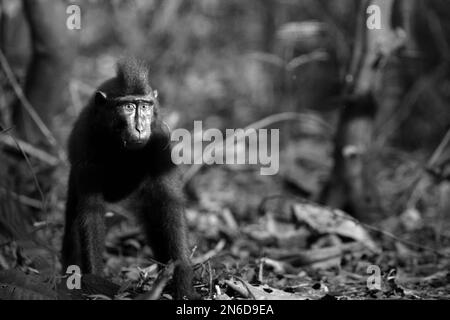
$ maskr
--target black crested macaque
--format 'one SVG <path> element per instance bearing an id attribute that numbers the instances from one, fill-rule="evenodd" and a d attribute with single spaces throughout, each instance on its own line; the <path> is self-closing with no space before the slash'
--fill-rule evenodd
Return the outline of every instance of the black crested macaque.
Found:
<path id="1" fill-rule="evenodd" d="M 62 260 L 64 272 L 69 265 L 78 265 L 83 273 L 101 274 L 103 269 L 102 257 L 105 233 L 104 218 L 106 204 L 119 202 L 128 204 L 130 210 L 136 213 L 144 228 L 150 245 L 157 261 L 165 263 L 171 260 L 177 263 L 174 273 L 175 297 L 178 299 L 198 297 L 193 288 L 192 279 L 192 270 L 189 259 L 185 218 L 180 176 L 171 160 L 170 136 L 158 118 L 158 106 L 157 93 L 149 84 L 148 69 L 143 62 L 133 59 L 129 59 L 118 63 L 117 75 L 100 86 L 77 120 L 69 138 L 69 156 L 71 167 L 69 179 L 65 231 L 62 248 Z"/>

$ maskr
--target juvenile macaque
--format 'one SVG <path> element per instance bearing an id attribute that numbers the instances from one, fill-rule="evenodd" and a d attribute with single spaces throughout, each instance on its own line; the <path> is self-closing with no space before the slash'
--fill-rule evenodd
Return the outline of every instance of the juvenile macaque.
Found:
<path id="1" fill-rule="evenodd" d="M 192 270 L 189 262 L 185 219 L 180 177 L 171 160 L 170 138 L 158 118 L 158 107 L 157 92 L 151 88 L 148 78 L 148 69 L 143 63 L 131 59 L 118 64 L 117 75 L 100 86 L 77 120 L 69 139 L 69 157 L 71 165 L 66 210 L 66 223 L 62 251 L 63 267 L 78 265 L 84 273 L 101 274 L 103 269 L 102 255 L 105 235 L 104 218 L 106 203 L 128 203 L 130 210 L 137 215 L 145 230 L 149 243 L 153 250 L 156 260 L 165 263 L 171 260 L 176 262 L 174 277 L 175 295 L 178 299 L 195 297 L 192 284 Z"/>

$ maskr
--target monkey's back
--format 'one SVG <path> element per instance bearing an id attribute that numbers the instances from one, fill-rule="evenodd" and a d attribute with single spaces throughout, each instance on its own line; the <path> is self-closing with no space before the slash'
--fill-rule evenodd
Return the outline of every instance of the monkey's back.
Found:
<path id="1" fill-rule="evenodd" d="M 93 161 L 92 156 L 95 152 L 95 148 L 99 146 L 100 137 L 96 137 L 101 129 L 100 123 L 96 123 L 97 121 L 94 99 L 92 96 L 87 105 L 83 109 L 77 118 L 70 133 L 68 141 L 68 150 L 69 160 L 72 165 L 87 161 Z"/>

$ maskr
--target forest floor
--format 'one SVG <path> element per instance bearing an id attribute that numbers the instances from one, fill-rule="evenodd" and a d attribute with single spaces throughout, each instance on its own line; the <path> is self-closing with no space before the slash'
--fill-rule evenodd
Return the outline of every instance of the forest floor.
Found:
<path id="1" fill-rule="evenodd" d="M 369 223 L 362 223 L 339 210 L 318 205 L 298 196 L 298 190 L 313 190 L 320 187 L 321 178 L 329 166 L 329 160 L 318 166 L 317 144 L 302 141 L 283 153 L 285 170 L 275 177 L 259 175 L 259 171 L 247 167 L 225 166 L 205 167 L 195 175 L 188 186 L 189 204 L 186 213 L 190 233 L 191 257 L 195 270 L 195 288 L 206 299 L 450 299 L 450 201 L 450 184 L 446 181 L 438 183 L 424 174 L 419 186 L 407 181 L 418 168 L 409 161 L 389 168 L 384 162 L 384 169 L 379 171 L 379 187 L 385 206 L 395 208 Z M 106 216 L 108 229 L 105 258 L 106 283 L 103 279 L 88 280 L 90 289 L 81 296 L 88 299 L 119 299 L 152 298 L 171 299 L 170 274 L 158 267 L 144 238 L 133 218 L 122 210 L 111 210 Z M 67 168 L 61 167 L 54 172 L 56 182 L 50 186 L 50 209 L 48 215 L 33 227 L 39 242 L 24 240 L 7 242 L 0 247 L 0 264 L 2 269 L 19 270 L 23 273 L 0 272 L 0 283 L 6 284 L 22 297 L 31 290 L 36 296 L 65 298 L 63 290 L 47 287 L 49 279 L 58 279 L 59 267 L 57 260 L 63 228 L 63 217 Z M 413 189 L 421 188 L 415 206 L 407 207 Z M 0 294 L 11 299 L 11 290 Z M 314 159 L 316 168 L 308 159 Z"/>

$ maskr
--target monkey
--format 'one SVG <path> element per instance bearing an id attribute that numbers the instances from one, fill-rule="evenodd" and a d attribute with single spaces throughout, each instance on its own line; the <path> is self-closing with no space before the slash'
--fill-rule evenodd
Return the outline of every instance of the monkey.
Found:
<path id="1" fill-rule="evenodd" d="M 103 267 L 102 255 L 104 247 L 105 229 L 103 220 L 107 204 L 112 203 L 125 203 L 142 224 L 149 244 L 157 261 L 164 263 L 171 261 L 176 262 L 173 279 L 176 299 L 191 298 L 198 298 L 192 285 L 193 273 L 190 263 L 187 242 L 187 228 L 184 213 L 184 199 L 181 187 L 181 175 L 171 160 L 170 138 L 159 116 L 158 92 L 149 85 L 149 69 L 145 62 L 132 57 L 118 62 L 116 76 L 101 84 L 77 118 L 68 140 L 68 151 L 70 166 L 65 216 L 66 217 L 62 248 L 62 263 L 64 270 L 71 265 L 78 265 L 83 273 L 101 274 Z"/>

